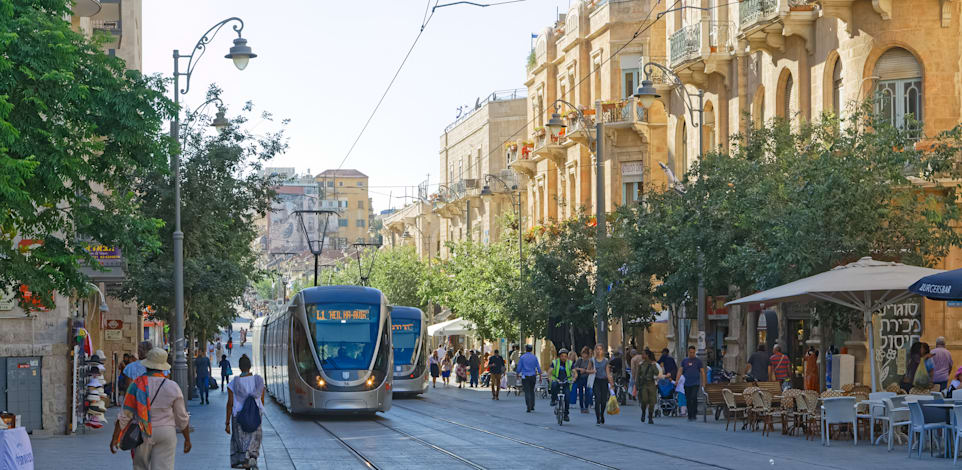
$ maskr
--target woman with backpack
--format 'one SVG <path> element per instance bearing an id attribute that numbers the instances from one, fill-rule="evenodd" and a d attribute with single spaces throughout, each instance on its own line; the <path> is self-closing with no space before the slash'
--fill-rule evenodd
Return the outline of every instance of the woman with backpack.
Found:
<path id="1" fill-rule="evenodd" d="M 230 363 L 227 359 L 227 355 L 222 355 L 219 364 L 221 371 L 221 393 L 223 393 L 226 389 L 225 385 L 230 382 L 230 377 L 233 375 L 232 370 Z"/>
<path id="2" fill-rule="evenodd" d="M 263 405 L 265 386 L 263 378 L 250 372 L 251 366 L 251 359 L 245 354 L 239 358 L 240 375 L 228 384 L 228 399 L 226 409 L 226 418 L 225 431 L 231 435 L 230 446 L 230 458 L 231 468 L 256 469 L 262 437 L 261 417 L 263 410 Z"/>

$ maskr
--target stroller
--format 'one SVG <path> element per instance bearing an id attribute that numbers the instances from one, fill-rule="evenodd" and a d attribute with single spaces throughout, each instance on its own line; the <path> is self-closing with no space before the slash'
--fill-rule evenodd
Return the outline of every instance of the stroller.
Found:
<path id="1" fill-rule="evenodd" d="M 657 383 L 657 391 L 658 397 L 655 411 L 656 415 L 663 416 L 679 416 L 679 406 L 677 396 L 675 390 L 675 385 L 669 378 L 662 378 Z"/>

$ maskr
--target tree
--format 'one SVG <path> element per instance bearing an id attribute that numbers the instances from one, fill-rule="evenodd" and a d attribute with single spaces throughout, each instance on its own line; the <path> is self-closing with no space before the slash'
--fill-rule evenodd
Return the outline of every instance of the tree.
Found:
<path id="1" fill-rule="evenodd" d="M 91 243 L 120 248 L 127 259 L 134 260 L 159 246 L 157 234 L 161 219 L 141 211 L 143 190 L 153 184 L 153 176 L 164 172 L 170 142 L 160 133 L 164 120 L 172 114 L 173 104 L 165 98 L 161 79 L 125 69 L 124 61 L 101 52 L 98 44 L 73 31 L 63 17 L 70 14 L 70 3 L 63 0 L 26 0 L 0 3 L 0 202 L 0 290 L 22 285 L 45 296 L 57 291 L 86 290 L 87 279 L 81 271 L 83 264 L 97 266 L 85 249 Z M 22 306 L 32 307 L 23 302 L 23 291 L 16 290 Z"/>
<path id="2" fill-rule="evenodd" d="M 184 233 L 184 287 L 186 330 L 191 336 L 207 336 L 228 323 L 235 315 L 234 307 L 250 283 L 259 279 L 263 273 L 256 266 L 256 253 L 253 243 L 257 236 L 253 220 L 267 213 L 275 196 L 276 177 L 260 176 L 261 165 L 287 148 L 282 131 L 257 138 L 244 127 L 253 108 L 249 102 L 243 114 L 232 121 L 226 130 L 210 137 L 202 131 L 210 116 L 198 115 L 196 124 L 184 123 L 185 144 L 182 161 L 182 221 Z M 173 196 L 169 173 L 152 174 L 153 184 L 145 188 L 143 210 L 147 215 L 167 221 L 162 232 L 164 243 L 161 249 L 130 266 L 122 295 L 126 299 L 158 307 L 158 316 L 168 321 L 172 316 L 173 296 L 172 218 Z M 209 97 L 220 92 L 212 87 Z M 262 114 L 262 118 L 270 120 L 270 114 Z"/>

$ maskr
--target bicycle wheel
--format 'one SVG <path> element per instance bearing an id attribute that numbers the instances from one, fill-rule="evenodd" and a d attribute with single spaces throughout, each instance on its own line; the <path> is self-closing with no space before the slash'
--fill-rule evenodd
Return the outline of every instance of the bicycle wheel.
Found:
<path id="1" fill-rule="evenodd" d="M 564 398 L 559 398 L 556 407 L 555 412 L 557 420 L 559 426 L 563 426 L 563 406 L 562 399 Z"/>

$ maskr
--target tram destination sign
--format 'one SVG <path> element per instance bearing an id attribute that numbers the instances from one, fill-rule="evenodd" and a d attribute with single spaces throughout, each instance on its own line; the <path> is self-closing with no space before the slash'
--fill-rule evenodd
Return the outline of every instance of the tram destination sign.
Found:
<path id="1" fill-rule="evenodd" d="M 331 321 L 338 322 L 357 321 L 366 322 L 371 320 L 370 312 L 370 308 L 330 308 L 319 307 L 309 310 L 309 316 L 317 322 L 326 322 Z"/>

